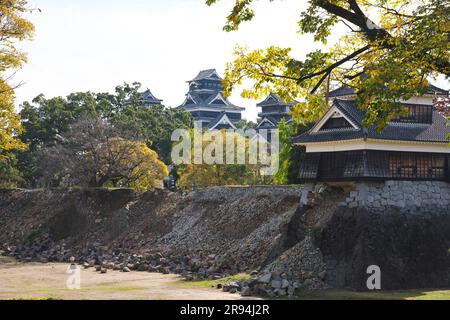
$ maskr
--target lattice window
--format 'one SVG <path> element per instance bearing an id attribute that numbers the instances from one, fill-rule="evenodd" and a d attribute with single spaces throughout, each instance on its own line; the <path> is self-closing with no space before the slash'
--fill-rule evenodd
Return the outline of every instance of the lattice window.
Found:
<path id="1" fill-rule="evenodd" d="M 324 124 L 320 130 L 320 131 L 325 130 L 335 129 L 346 128 L 352 128 L 352 125 L 343 117 L 337 117 L 335 118 L 331 118 Z"/>
<path id="2" fill-rule="evenodd" d="M 432 123 L 433 108 L 432 106 L 424 105 L 409 105 L 405 104 L 401 106 L 404 110 L 403 109 L 403 114 L 397 116 L 392 122 L 413 123 Z"/>
<path id="3" fill-rule="evenodd" d="M 317 178 L 319 167 L 319 163 L 321 154 L 319 153 L 312 153 L 310 154 L 306 154 L 304 158 L 304 159 L 301 160 L 300 168 L 299 179 L 309 180 L 313 179 L 313 180 Z"/>
<path id="4" fill-rule="evenodd" d="M 316 179 L 316 177 L 321 180 L 342 180 L 366 178 L 383 179 L 431 180 L 445 180 L 450 178 L 450 157 L 444 154 L 417 153 L 409 152 L 395 152 L 368 150 L 366 151 L 330 152 L 322 153 L 308 154 L 302 162 L 301 166 L 300 179 Z"/>

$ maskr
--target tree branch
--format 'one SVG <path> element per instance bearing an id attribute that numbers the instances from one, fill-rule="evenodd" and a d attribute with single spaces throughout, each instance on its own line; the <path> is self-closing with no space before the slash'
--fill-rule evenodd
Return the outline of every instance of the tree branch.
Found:
<path id="1" fill-rule="evenodd" d="M 328 73 L 332 71 L 336 68 L 345 63 L 356 57 L 370 48 L 370 45 L 365 45 L 367 46 L 362 47 L 346 57 L 332 64 L 326 68 L 318 72 L 312 73 L 308 75 L 302 77 L 297 80 L 297 83 L 301 84 L 300 83 L 305 80 Z"/>

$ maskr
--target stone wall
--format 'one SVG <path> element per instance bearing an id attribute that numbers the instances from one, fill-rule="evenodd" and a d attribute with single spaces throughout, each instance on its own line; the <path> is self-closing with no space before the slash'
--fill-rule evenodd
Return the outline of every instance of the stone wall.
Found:
<path id="1" fill-rule="evenodd" d="M 374 210 L 381 211 L 389 207 L 396 207 L 407 212 L 417 212 L 437 210 L 448 212 L 450 211 L 450 183 L 437 181 L 387 181 L 385 182 L 361 182 L 355 183 L 353 189 L 349 194 L 345 201 L 342 205 L 348 206 L 350 208 L 366 208 Z"/>

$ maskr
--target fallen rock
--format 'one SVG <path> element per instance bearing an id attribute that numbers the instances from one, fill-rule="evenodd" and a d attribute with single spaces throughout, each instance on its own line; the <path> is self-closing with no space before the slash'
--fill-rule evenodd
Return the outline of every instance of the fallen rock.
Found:
<path id="1" fill-rule="evenodd" d="M 271 284 L 272 288 L 277 289 L 281 289 L 282 285 L 282 282 L 278 280 L 272 280 Z"/>
<path id="2" fill-rule="evenodd" d="M 242 287 L 241 290 L 241 296 L 246 297 L 251 295 L 251 291 L 250 287 L 246 286 L 244 287 Z"/>
<path id="3" fill-rule="evenodd" d="M 258 278 L 258 282 L 263 283 L 269 283 L 272 277 L 271 273 L 268 273 L 263 275 Z"/>

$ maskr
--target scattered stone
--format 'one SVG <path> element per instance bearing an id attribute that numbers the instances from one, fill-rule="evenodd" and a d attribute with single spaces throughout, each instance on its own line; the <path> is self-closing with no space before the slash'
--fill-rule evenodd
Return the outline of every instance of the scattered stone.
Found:
<path id="1" fill-rule="evenodd" d="M 284 279 L 283 279 L 281 284 L 281 288 L 284 289 L 288 288 L 290 284 L 290 282 L 288 280 Z"/>
<path id="2" fill-rule="evenodd" d="M 271 273 L 268 273 L 263 275 L 258 278 L 258 282 L 263 283 L 269 283 L 272 277 Z"/>
<path id="3" fill-rule="evenodd" d="M 233 287 L 231 288 L 230 288 L 228 292 L 232 294 L 238 293 L 236 292 L 238 291 L 237 288 Z"/>
<path id="4" fill-rule="evenodd" d="M 241 288 L 241 296 L 246 297 L 250 296 L 251 295 L 251 291 L 250 287 L 246 286 L 245 286 Z"/>
<path id="5" fill-rule="evenodd" d="M 278 280 L 272 280 L 271 284 L 272 288 L 279 289 L 282 287 L 282 282 Z"/>
<path id="6" fill-rule="evenodd" d="M 327 274 L 326 270 L 323 271 L 318 274 L 318 276 L 323 280 L 325 280 Z"/>
<path id="7" fill-rule="evenodd" d="M 278 296 L 286 296 L 287 294 L 286 290 L 284 289 L 277 289 L 273 292 Z"/>
<path id="8" fill-rule="evenodd" d="M 289 296 L 293 296 L 295 293 L 295 287 L 293 286 L 289 286 L 287 290 L 287 292 Z"/>

